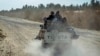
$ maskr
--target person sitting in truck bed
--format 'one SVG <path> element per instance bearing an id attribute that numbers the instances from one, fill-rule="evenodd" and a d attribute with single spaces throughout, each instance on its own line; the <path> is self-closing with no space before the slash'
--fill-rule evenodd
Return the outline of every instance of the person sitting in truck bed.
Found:
<path id="1" fill-rule="evenodd" d="M 45 18 L 44 21 L 44 28 L 47 29 L 48 23 L 50 23 L 55 17 L 54 12 L 52 10 L 51 13 L 49 16 L 50 17 Z"/>

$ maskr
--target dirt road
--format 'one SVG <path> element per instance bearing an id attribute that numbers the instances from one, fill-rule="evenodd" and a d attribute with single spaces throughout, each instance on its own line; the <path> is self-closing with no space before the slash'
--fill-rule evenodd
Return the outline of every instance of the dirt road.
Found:
<path id="1" fill-rule="evenodd" d="M 28 21 L 23 19 L 16 18 L 12 18 L 0 16 L 0 29 L 2 29 L 4 34 L 7 36 L 3 42 L 2 40 L 2 44 L 0 46 L 1 47 L 0 50 L 1 48 L 0 55 L 3 56 L 10 56 L 8 55 L 15 56 L 23 56 L 23 52 L 22 49 L 26 46 L 24 45 L 28 44 L 28 41 L 33 40 L 31 39 L 35 39 L 34 38 L 38 32 L 40 23 Z"/>
<path id="2" fill-rule="evenodd" d="M 34 39 L 34 38 L 37 34 L 39 30 L 39 26 L 41 23 L 30 21 L 18 18 L 13 18 L 2 16 L 0 16 L 0 29 L 2 29 L 4 33 L 7 37 L 1 42 L 0 47 L 0 56 L 29 56 L 29 54 L 23 52 L 23 50 L 28 43 L 30 41 Z M 80 38 L 77 40 L 73 40 L 73 45 L 74 45 L 84 53 L 84 55 L 82 56 L 100 56 L 100 32 L 87 30 L 79 29 L 75 29 L 78 35 L 80 35 Z"/>

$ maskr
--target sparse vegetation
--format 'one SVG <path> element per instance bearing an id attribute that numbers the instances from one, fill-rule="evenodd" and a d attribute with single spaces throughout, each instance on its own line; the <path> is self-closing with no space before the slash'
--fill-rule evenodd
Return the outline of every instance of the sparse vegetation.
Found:
<path id="1" fill-rule="evenodd" d="M 26 19 L 36 21 L 42 22 L 43 17 L 45 17 L 49 15 L 50 11 L 55 11 L 59 10 L 61 13 L 61 15 L 67 18 L 68 18 L 68 22 L 73 26 L 81 28 L 84 28 L 96 30 L 100 30 L 100 22 L 99 24 L 100 16 L 100 1 L 96 0 L 91 0 L 89 5 L 87 2 L 86 2 L 81 5 L 74 5 L 72 4 L 69 6 L 62 5 L 58 4 L 54 4 L 52 3 L 48 4 L 45 6 L 42 4 L 41 3 L 38 7 L 34 6 L 30 6 L 26 5 L 21 8 L 13 9 L 13 7 L 10 11 L 6 11 L 4 10 L 0 12 L 1 15 L 9 16 L 13 17 L 17 17 Z"/>
<path id="2" fill-rule="evenodd" d="M 2 48 L 2 43 L 6 36 L 4 34 L 3 36 L 3 32 L 0 28 L 0 55 L 2 55 L 2 53 L 4 50 Z"/>
<path id="3" fill-rule="evenodd" d="M 5 40 L 3 39 L 7 36 L 3 35 L 1 28 L 0 30 L 0 41 Z"/>

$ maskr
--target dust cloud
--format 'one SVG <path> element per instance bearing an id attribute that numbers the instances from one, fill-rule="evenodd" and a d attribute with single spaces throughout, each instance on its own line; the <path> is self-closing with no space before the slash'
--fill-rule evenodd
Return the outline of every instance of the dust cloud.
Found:
<path id="1" fill-rule="evenodd" d="M 73 41 L 70 37 L 70 35 L 67 35 L 68 38 L 64 40 L 59 40 L 61 41 L 56 40 L 52 45 L 52 46 L 47 48 L 43 48 L 42 44 L 42 40 L 34 40 L 29 43 L 29 46 L 28 44 L 24 50 L 26 53 L 31 54 L 31 56 L 82 56 L 83 54 L 81 50 L 73 44 Z M 60 36 L 63 35 L 65 35 L 61 37 L 66 37 L 66 33 L 61 33 L 63 34 L 60 33 L 57 34 L 59 35 L 60 34 Z M 58 37 L 56 34 L 57 37 L 56 38 Z M 68 40 L 69 40 L 69 41 L 68 42 Z"/>
<path id="2" fill-rule="evenodd" d="M 26 46 L 26 49 L 24 51 L 29 54 L 31 54 L 31 56 L 52 56 L 53 50 L 54 49 L 48 48 L 49 49 L 44 49 L 42 46 L 42 41 L 40 40 L 34 40 L 30 42 L 28 46 Z"/>
<path id="3" fill-rule="evenodd" d="M 55 21 L 51 23 L 50 28 L 49 26 L 47 30 L 50 30 L 50 32 L 45 32 L 44 38 L 45 42 L 50 44 L 50 46 L 49 46 L 46 48 L 45 48 L 42 46 L 43 42 L 44 41 L 38 40 L 34 40 L 31 42 L 30 42 L 28 46 L 27 45 L 25 50 L 28 54 L 29 53 L 33 56 L 83 56 L 80 54 L 82 54 L 80 50 L 81 49 L 76 48 L 75 45 L 72 44 L 73 42 L 72 43 L 73 39 L 72 41 L 73 32 L 75 32 L 69 29 L 72 29 L 68 27 L 70 26 L 64 27 L 67 25 L 59 21 Z"/>

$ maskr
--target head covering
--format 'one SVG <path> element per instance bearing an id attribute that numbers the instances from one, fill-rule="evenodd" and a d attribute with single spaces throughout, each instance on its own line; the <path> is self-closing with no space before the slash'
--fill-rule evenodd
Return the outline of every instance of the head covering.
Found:
<path id="1" fill-rule="evenodd" d="M 54 13 L 55 12 L 51 11 L 51 15 L 54 15 Z"/>

